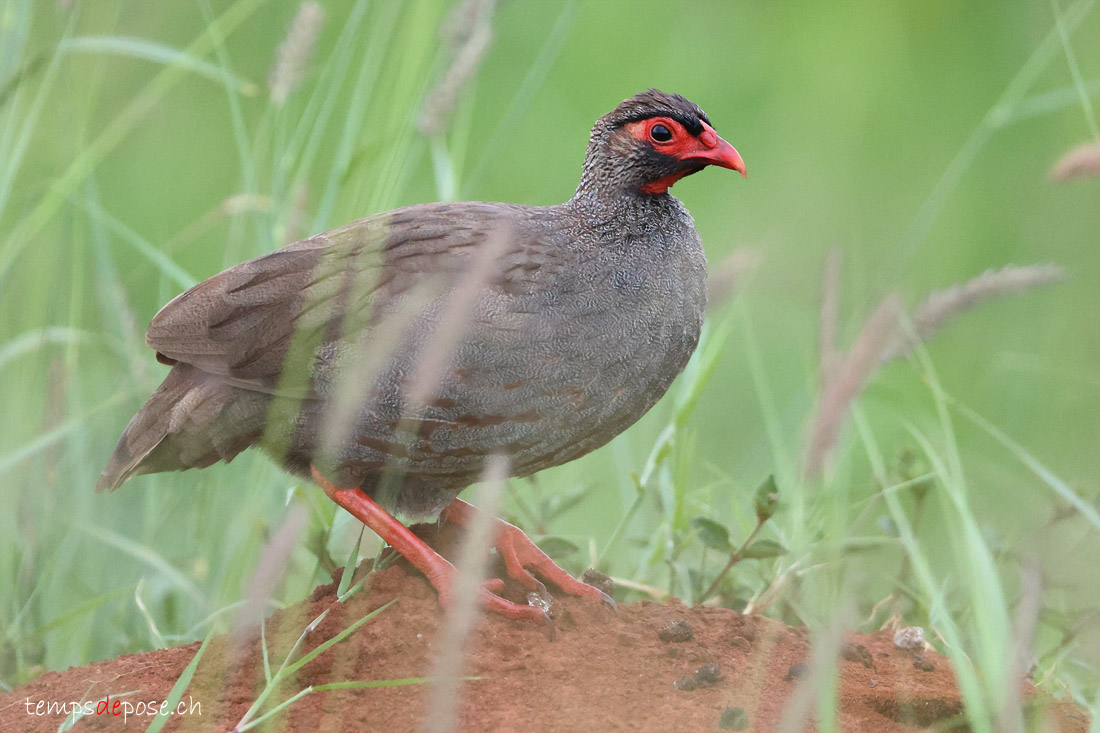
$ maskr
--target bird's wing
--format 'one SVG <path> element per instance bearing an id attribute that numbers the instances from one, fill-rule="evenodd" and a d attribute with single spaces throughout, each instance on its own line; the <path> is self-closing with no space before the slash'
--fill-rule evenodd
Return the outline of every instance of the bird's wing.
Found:
<path id="1" fill-rule="evenodd" d="M 506 231 L 515 213 L 512 208 L 496 204 L 419 205 L 363 219 L 230 268 L 190 289 L 164 306 L 151 322 L 145 340 L 163 362 L 189 364 L 237 386 L 271 392 L 309 392 L 309 369 L 303 370 L 297 385 L 287 372 L 288 354 L 301 354 L 312 360 L 323 345 L 355 337 L 367 330 L 385 304 L 420 287 L 443 289 L 474 262 L 480 246 L 486 244 L 495 230 Z M 523 256 L 521 252 L 510 251 L 505 257 Z"/>

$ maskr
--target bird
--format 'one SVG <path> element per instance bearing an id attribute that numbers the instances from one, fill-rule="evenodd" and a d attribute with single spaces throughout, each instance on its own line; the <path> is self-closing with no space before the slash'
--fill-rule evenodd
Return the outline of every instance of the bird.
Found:
<path id="1" fill-rule="evenodd" d="M 684 367 L 698 344 L 706 306 L 706 257 L 691 215 L 668 190 L 678 180 L 713 165 L 747 174 L 738 150 L 719 136 L 701 108 L 682 96 L 652 89 L 623 100 L 592 127 L 578 186 L 569 200 L 551 207 L 487 202 L 422 203 L 362 218 L 229 268 L 175 297 L 153 317 L 145 341 L 170 372 L 124 430 L 96 488 L 114 490 L 135 475 L 207 467 L 256 446 L 289 473 L 312 481 L 428 577 L 445 608 L 450 602 L 454 567 L 395 517 L 434 518 L 468 527 L 478 510 L 457 495 L 480 478 L 491 457 L 504 456 L 510 476 L 521 477 L 571 461 L 609 442 L 654 406 Z M 536 573 L 566 594 L 610 601 L 603 592 L 562 570 L 517 527 L 494 517 L 495 543 L 508 575 L 533 592 L 546 593 Z M 484 583 L 479 599 L 486 609 L 512 619 L 550 623 L 544 604 L 519 604 L 503 598 L 500 581 Z"/>

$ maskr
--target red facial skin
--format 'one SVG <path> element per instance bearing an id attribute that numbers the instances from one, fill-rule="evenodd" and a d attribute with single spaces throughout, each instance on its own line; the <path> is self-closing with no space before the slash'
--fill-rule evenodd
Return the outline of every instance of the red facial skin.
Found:
<path id="1" fill-rule="evenodd" d="M 676 181 L 706 165 L 715 165 L 740 172 L 743 177 L 747 177 L 744 161 L 733 146 L 721 138 L 711 126 L 704 122 L 702 132 L 697 136 L 691 134 L 677 121 L 668 117 L 654 117 L 625 124 L 625 128 L 633 137 L 650 145 L 659 152 L 681 161 L 697 164 L 697 168 L 689 168 L 640 187 L 643 192 L 654 194 L 665 193 Z M 654 139 L 652 129 L 661 124 L 671 133 L 671 139 L 664 141 Z"/>

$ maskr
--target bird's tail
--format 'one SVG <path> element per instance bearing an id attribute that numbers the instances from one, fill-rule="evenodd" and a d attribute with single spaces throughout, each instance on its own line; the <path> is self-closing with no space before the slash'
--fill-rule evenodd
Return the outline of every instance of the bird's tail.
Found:
<path id="1" fill-rule="evenodd" d="M 180 363 L 174 366 L 164 381 L 127 426 L 96 486 L 96 491 L 113 490 L 135 475 L 209 466 L 220 460 L 230 460 L 258 439 L 263 429 L 263 408 L 257 411 L 255 405 L 245 405 L 235 398 L 237 390 L 217 378 L 189 365 Z"/>

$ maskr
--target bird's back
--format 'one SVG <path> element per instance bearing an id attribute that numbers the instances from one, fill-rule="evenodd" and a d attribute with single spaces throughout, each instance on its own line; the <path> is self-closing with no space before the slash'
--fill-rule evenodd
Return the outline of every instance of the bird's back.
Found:
<path id="1" fill-rule="evenodd" d="M 205 466 L 259 443 L 291 472 L 305 474 L 311 462 L 328 468 L 339 485 L 371 485 L 388 465 L 411 478 L 410 485 L 448 497 L 476 479 L 488 454 L 510 455 L 515 474 L 523 475 L 576 458 L 611 439 L 648 410 L 682 368 L 697 342 L 704 304 L 705 265 L 697 234 L 679 203 L 667 196 L 643 198 L 640 207 L 665 206 L 654 229 L 652 212 L 631 212 L 614 227 L 573 202 L 552 208 L 480 203 L 419 205 L 361 220 L 227 270 L 174 299 L 153 319 L 146 341 L 173 370 L 126 430 L 99 486 L 113 488 L 135 474 Z"/>

